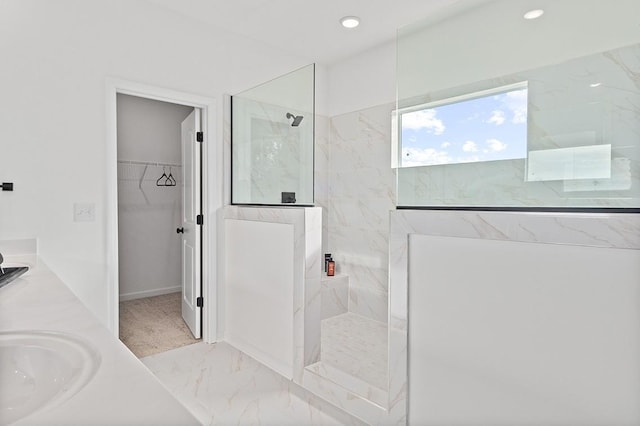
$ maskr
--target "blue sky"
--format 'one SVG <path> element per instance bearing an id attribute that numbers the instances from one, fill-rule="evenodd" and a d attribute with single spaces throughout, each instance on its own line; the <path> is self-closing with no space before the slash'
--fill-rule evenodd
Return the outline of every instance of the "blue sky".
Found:
<path id="1" fill-rule="evenodd" d="M 506 92 L 402 114 L 401 120 L 402 126 L 402 167 L 513 159 L 526 157 L 527 139 L 527 89 L 519 89 Z"/>

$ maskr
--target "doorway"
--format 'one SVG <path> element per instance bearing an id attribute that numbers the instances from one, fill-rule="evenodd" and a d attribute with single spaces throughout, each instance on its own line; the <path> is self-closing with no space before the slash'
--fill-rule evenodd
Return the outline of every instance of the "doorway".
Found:
<path id="1" fill-rule="evenodd" d="M 119 298 L 119 337 L 137 356 L 142 357 L 197 342 L 201 337 L 201 237 L 198 219 L 201 215 L 201 148 L 198 139 L 200 132 L 200 108 L 118 93 L 117 100 Z"/>
<path id="2" fill-rule="evenodd" d="M 160 312 L 170 310 L 179 312 L 179 321 L 192 340 L 201 339 L 208 343 L 216 342 L 216 229 L 215 212 L 221 205 L 221 176 L 217 171 L 222 156 L 221 147 L 206 148 L 216 136 L 215 115 L 216 105 L 213 99 L 121 80 L 107 79 L 107 174 L 109 183 L 107 229 L 107 269 L 109 284 L 109 327 L 116 337 L 120 334 L 121 302 L 136 302 L 143 305 L 158 304 Z M 127 119 L 122 118 L 122 99 L 139 111 Z M 120 137 L 127 126 L 133 129 L 128 137 L 134 142 L 124 149 Z M 167 326 L 159 337 L 171 340 Z M 144 309 L 134 306 L 134 316 L 139 317 Z M 206 173 L 209 163 L 217 173 Z M 172 142 L 161 142 L 170 133 Z M 178 300 L 180 305 L 176 310 L 174 300 Z"/>

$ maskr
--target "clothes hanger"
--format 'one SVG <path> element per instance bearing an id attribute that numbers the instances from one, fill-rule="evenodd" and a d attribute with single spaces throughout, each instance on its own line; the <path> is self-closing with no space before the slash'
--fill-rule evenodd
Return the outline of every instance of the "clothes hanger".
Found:
<path id="1" fill-rule="evenodd" d="M 169 177 L 166 174 L 165 168 L 163 165 L 163 173 L 161 177 L 156 181 L 156 186 L 168 186 L 170 185 L 167 185 L 167 181 L 169 181 Z M 164 178 L 164 180 L 161 184 L 161 179 L 162 181 Z"/>
<path id="2" fill-rule="evenodd" d="M 169 185 L 167 186 L 176 186 L 177 184 L 176 180 L 175 179 L 172 175 L 172 168 L 170 165 L 170 172 L 168 177 L 167 178 L 169 182 Z"/>

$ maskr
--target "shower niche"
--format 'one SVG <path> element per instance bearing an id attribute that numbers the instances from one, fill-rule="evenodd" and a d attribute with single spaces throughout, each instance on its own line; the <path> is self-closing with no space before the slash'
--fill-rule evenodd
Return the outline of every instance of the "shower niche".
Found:
<path id="1" fill-rule="evenodd" d="M 310 206 L 314 205 L 314 109 L 315 65 L 311 64 L 253 88 L 232 96 L 231 143 L 232 170 L 231 185 L 231 203 L 238 205 L 287 205 Z"/>

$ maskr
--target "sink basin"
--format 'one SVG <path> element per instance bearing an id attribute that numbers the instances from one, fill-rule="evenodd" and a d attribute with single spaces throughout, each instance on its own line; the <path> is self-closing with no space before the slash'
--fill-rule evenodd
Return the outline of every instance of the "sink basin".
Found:
<path id="1" fill-rule="evenodd" d="M 0 332 L 0 375 L 2 382 L 0 386 L 0 418 L 3 424 L 11 423 L 36 412 L 53 407 L 67 400 L 90 382 L 97 370 L 101 360 L 99 352 L 86 342 L 74 336 L 62 333 L 45 331 L 17 331 L 15 332 Z"/>

